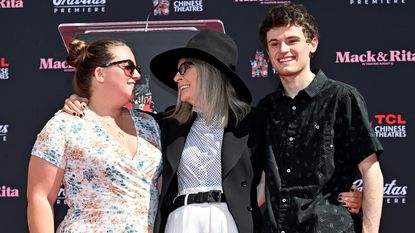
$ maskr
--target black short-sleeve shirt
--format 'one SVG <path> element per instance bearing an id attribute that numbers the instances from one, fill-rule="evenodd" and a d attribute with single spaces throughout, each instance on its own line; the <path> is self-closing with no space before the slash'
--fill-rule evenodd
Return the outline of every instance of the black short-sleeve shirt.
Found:
<path id="1" fill-rule="evenodd" d="M 361 232 L 361 219 L 347 210 L 337 199 L 340 192 L 348 191 L 352 183 L 359 173 L 358 164 L 368 156 L 374 153 L 380 154 L 383 149 L 369 122 L 367 111 L 363 97 L 354 87 L 328 78 L 320 69 L 308 87 L 300 91 L 294 99 L 285 95 L 281 83 L 278 89 L 261 100 L 258 106 L 267 112 L 269 119 L 267 131 L 269 147 L 266 156 L 266 195 L 267 199 L 266 222 L 264 226 L 265 232 L 308 233 Z"/>

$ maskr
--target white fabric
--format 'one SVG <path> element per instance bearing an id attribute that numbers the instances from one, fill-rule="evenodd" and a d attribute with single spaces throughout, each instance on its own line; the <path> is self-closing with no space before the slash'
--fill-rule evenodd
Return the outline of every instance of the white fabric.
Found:
<path id="1" fill-rule="evenodd" d="M 192 126 L 186 140 L 178 169 L 178 187 L 179 195 L 216 190 L 223 191 L 222 186 L 222 177 L 221 152 L 224 129 L 207 124 L 199 112 L 198 116 Z"/>
<path id="2" fill-rule="evenodd" d="M 166 226 L 165 233 L 238 233 L 238 230 L 234 220 L 226 204 L 227 203 L 203 203 L 201 204 L 195 204 L 185 205 L 177 209 L 171 213 L 169 215 Z"/>

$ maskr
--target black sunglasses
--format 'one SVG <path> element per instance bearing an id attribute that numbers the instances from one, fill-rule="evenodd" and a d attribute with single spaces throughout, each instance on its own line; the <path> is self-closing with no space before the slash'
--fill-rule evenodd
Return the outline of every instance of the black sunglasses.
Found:
<path id="1" fill-rule="evenodd" d="M 190 65 L 194 65 L 194 63 L 187 61 L 183 62 L 179 67 L 178 70 L 177 70 L 180 75 L 184 75 L 186 73 L 187 69 L 188 69 L 192 66 Z"/>
<path id="2" fill-rule="evenodd" d="M 98 66 L 101 67 L 108 67 L 119 64 L 126 63 L 127 61 L 127 65 L 119 68 L 122 68 L 125 72 L 126 70 L 130 73 L 126 75 L 128 75 L 133 76 L 134 72 L 134 70 L 138 70 L 137 71 L 141 76 L 141 67 L 139 65 L 135 65 L 134 62 L 129 59 L 125 59 L 127 60 L 123 60 L 112 62 Z"/>

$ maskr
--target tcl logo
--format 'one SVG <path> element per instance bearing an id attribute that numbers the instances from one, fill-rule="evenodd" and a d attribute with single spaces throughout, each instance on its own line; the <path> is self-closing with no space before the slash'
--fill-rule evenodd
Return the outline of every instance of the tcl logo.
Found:
<path id="1" fill-rule="evenodd" d="M 406 120 L 404 120 L 401 114 L 377 114 L 379 115 L 375 115 L 375 117 L 377 121 L 377 125 L 387 124 L 389 125 L 402 124 L 406 124 Z"/>

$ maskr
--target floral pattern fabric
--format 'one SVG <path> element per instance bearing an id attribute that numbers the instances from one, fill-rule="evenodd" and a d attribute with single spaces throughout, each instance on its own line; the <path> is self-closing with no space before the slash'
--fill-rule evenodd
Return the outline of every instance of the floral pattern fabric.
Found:
<path id="1" fill-rule="evenodd" d="M 39 134 L 31 153 L 64 170 L 63 182 L 65 193 L 66 202 L 69 207 L 67 214 L 59 226 L 57 232 L 73 233 L 86 232 L 97 232 L 114 233 L 119 232 L 132 233 L 152 232 L 158 203 L 158 191 L 156 185 L 157 180 L 161 172 L 160 130 L 155 120 L 146 113 L 130 110 L 137 134 L 137 150 L 134 156 L 112 137 L 99 122 L 92 110 L 86 109 L 84 118 L 74 117 L 64 113 L 53 116 Z"/>

